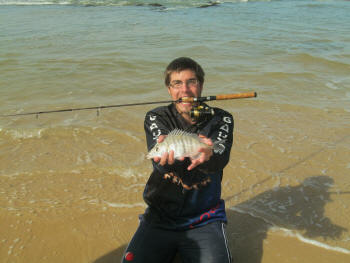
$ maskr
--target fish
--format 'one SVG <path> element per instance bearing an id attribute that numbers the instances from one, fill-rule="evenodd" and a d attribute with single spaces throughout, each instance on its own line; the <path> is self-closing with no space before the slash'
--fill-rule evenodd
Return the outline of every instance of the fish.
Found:
<path id="1" fill-rule="evenodd" d="M 197 151 L 201 148 L 208 148 L 213 149 L 214 152 L 221 152 L 226 148 L 221 144 L 225 141 L 218 141 L 214 142 L 212 146 L 209 145 L 203 142 L 203 139 L 198 136 L 198 135 L 194 133 L 190 133 L 179 129 L 175 129 L 170 132 L 162 142 L 158 143 L 149 151 L 147 155 L 147 159 L 151 159 L 155 157 L 160 157 L 166 152 L 174 151 L 174 159 L 180 159 L 184 157 L 189 157 L 192 159 L 197 159 L 201 153 Z"/>

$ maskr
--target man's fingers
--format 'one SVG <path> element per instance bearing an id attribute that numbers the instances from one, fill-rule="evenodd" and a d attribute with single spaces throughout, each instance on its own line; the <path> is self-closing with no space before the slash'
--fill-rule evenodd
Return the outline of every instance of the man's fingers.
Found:
<path id="1" fill-rule="evenodd" d="M 192 170 L 193 169 L 201 163 L 199 160 L 200 159 L 195 159 L 194 161 L 193 159 L 191 165 L 188 166 L 187 170 Z"/>
<path id="2" fill-rule="evenodd" d="M 163 165 L 167 164 L 171 165 L 174 164 L 175 160 L 174 155 L 174 151 L 170 151 L 170 153 L 166 152 L 162 154 L 161 158 L 157 157 L 156 157 L 152 159 L 156 162 L 159 162 L 160 165 L 165 166 Z"/>
<path id="3" fill-rule="evenodd" d="M 198 158 L 191 160 L 191 165 L 186 169 L 191 170 L 197 166 L 209 160 L 213 153 L 211 149 L 209 148 L 200 148 L 198 151 L 200 154 Z"/>
<path id="4" fill-rule="evenodd" d="M 201 148 L 197 151 L 202 153 L 198 159 L 202 159 L 204 161 L 208 161 L 212 155 L 213 153 L 212 149 L 208 148 Z"/>
<path id="5" fill-rule="evenodd" d="M 213 144 L 212 140 L 211 139 L 206 137 L 203 135 L 199 134 L 198 136 L 200 137 L 202 142 L 210 146 L 214 145 Z"/>
<path id="6" fill-rule="evenodd" d="M 166 136 L 167 135 L 160 135 L 157 140 L 157 143 L 161 143 L 163 140 L 164 142 L 164 140 Z"/>
<path id="7" fill-rule="evenodd" d="M 171 150 L 168 157 L 168 164 L 171 165 L 175 162 L 174 156 L 174 152 L 175 151 Z"/>
<path id="8" fill-rule="evenodd" d="M 192 160 L 192 162 L 188 168 L 186 169 L 190 170 L 194 169 L 197 166 L 209 160 L 213 153 L 211 149 L 206 147 L 204 147 L 197 150 L 200 154 L 198 158 L 194 160 Z M 164 153 L 161 157 L 157 157 L 153 158 L 153 160 L 163 166 L 167 164 L 171 165 L 175 163 L 174 152 L 175 151 L 171 151 L 168 153 Z M 211 139 L 207 138 L 203 135 L 199 135 L 199 136 L 204 143 L 210 146 L 213 145 Z M 166 135 L 160 135 L 157 140 L 158 143 L 161 143 L 166 137 Z M 179 161 L 184 161 L 185 157 L 180 157 L 182 158 L 178 158 Z"/>
<path id="9" fill-rule="evenodd" d="M 155 157 L 153 158 L 154 162 L 158 163 L 161 159 L 160 157 Z"/>
<path id="10" fill-rule="evenodd" d="M 163 166 L 167 163 L 168 158 L 168 154 L 166 151 L 162 156 L 160 160 L 159 164 Z"/>

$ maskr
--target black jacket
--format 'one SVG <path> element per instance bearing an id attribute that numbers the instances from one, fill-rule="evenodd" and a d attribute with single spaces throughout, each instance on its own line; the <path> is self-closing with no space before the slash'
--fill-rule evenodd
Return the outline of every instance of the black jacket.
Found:
<path id="1" fill-rule="evenodd" d="M 178 129 L 193 133 L 201 134 L 209 138 L 214 142 L 221 140 L 225 150 L 213 154 L 210 160 L 198 166 L 189 172 L 187 168 L 191 162 L 187 157 L 184 161 L 177 161 L 172 165 L 167 165 L 162 166 L 152 161 L 153 165 L 153 170 L 147 183 L 144 192 L 144 199 L 148 206 L 143 217 L 146 221 L 162 227 L 173 229 L 192 227 L 206 223 L 213 220 L 221 220 L 226 221 L 224 203 L 221 199 L 221 188 L 222 172 L 227 163 L 228 163 L 233 140 L 233 128 L 234 124 L 232 115 L 222 109 L 214 108 L 215 116 L 210 116 L 206 119 L 194 125 L 189 124 L 185 120 L 177 111 L 174 104 L 169 104 L 171 105 L 159 107 L 147 113 L 145 119 L 144 126 L 146 135 L 148 150 L 152 149 L 156 143 L 159 135 L 167 135 L 171 130 Z M 210 183 L 198 189 L 185 190 L 180 184 L 174 183 L 174 179 L 165 180 L 164 175 L 170 172 L 178 177 L 187 185 L 197 184 L 204 180 L 210 179 Z"/>

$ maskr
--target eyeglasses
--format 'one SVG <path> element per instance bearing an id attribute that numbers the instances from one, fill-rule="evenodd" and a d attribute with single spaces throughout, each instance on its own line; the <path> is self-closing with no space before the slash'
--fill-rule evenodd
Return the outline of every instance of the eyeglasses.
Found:
<path id="1" fill-rule="evenodd" d="M 180 80 L 176 80 L 172 82 L 171 82 L 169 86 L 175 89 L 179 89 L 183 87 L 184 83 Z M 197 86 L 199 82 L 197 79 L 189 79 L 185 82 L 187 84 L 185 85 L 191 88 L 193 88 L 197 87 Z"/>

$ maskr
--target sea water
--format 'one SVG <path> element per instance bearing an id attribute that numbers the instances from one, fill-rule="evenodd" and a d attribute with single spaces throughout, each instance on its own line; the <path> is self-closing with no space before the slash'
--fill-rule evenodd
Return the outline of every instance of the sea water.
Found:
<path id="1" fill-rule="evenodd" d="M 174 1 L 91 1 L 66 1 L 0 0 L 0 115 L 51 110 L 164 100 L 169 98 L 163 79 L 163 72 L 168 63 L 176 57 L 190 56 L 201 64 L 206 73 L 203 95 L 225 94 L 252 91 L 258 92 L 258 98 L 210 103 L 232 113 L 236 120 L 234 145 L 223 183 L 223 195 L 230 210 L 263 219 L 268 225 L 282 229 L 327 248 L 339 248 L 342 253 L 349 253 L 350 205 L 349 201 L 350 143 L 350 2 L 346 1 Z M 151 168 L 145 157 L 146 152 L 143 124 L 145 112 L 155 106 L 134 107 L 61 113 L 21 117 L 0 117 L 0 191 L 1 213 L 25 210 L 55 209 L 54 203 L 68 201 L 60 195 L 54 197 L 48 186 L 46 202 L 34 196 L 33 178 L 45 178 L 50 175 L 68 174 L 72 176 L 93 171 L 100 175 L 127 179 L 112 196 L 101 192 L 98 199 L 71 194 L 70 199 L 87 209 L 93 204 L 127 207 L 142 206 L 142 190 Z M 11 181 L 21 177 L 21 183 L 14 191 Z M 85 183 L 97 186 L 102 179 L 95 178 Z"/>

